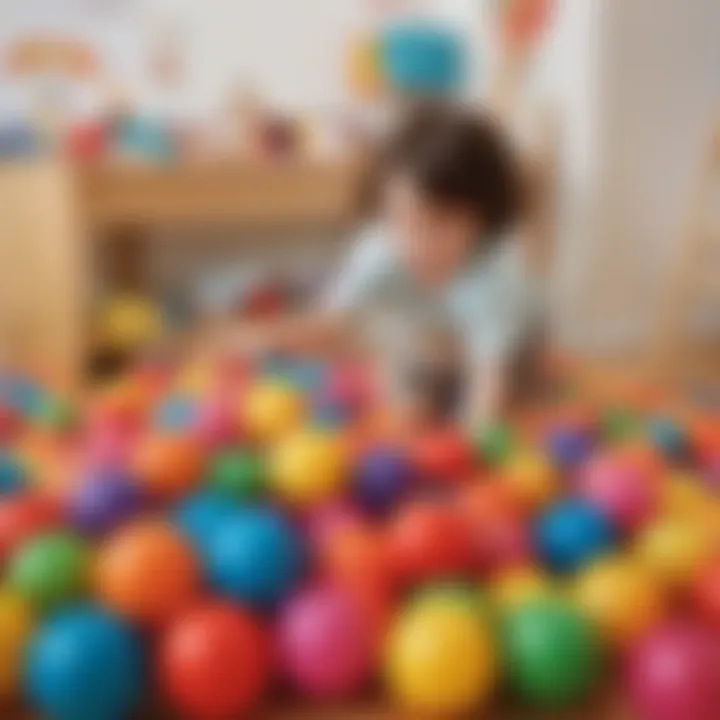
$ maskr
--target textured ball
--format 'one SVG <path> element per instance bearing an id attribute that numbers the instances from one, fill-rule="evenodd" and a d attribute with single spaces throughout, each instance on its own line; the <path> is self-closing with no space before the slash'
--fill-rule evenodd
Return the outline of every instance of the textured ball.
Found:
<path id="1" fill-rule="evenodd" d="M 613 545 L 613 533 L 610 523 L 603 513 L 594 506 L 580 500 L 564 500 L 548 509 L 537 521 L 534 528 L 534 535 L 539 555 L 550 568 L 557 572 L 574 572 L 593 560 L 609 551 Z"/>
<path id="2" fill-rule="evenodd" d="M 72 522 L 80 531 L 92 535 L 100 535 L 108 532 L 133 517 L 142 508 L 142 498 L 141 491 L 132 479 L 121 471 L 98 471 L 87 478 L 75 491 L 69 501 L 69 514 Z"/>
<path id="3" fill-rule="evenodd" d="M 676 623 L 661 627 L 635 647 L 628 661 L 626 681 L 632 705 L 639 720 L 704 720 L 716 717 L 720 706 L 720 659 L 717 636 L 702 626 Z"/>
<path id="4" fill-rule="evenodd" d="M 119 620 L 103 611 L 93 608 L 82 608 L 59 614 L 40 629 L 30 644 L 26 661 L 25 686 L 30 705 L 42 716 L 54 720 L 123 720 L 135 716 L 142 698 L 143 682 L 143 663 L 140 643 L 130 630 Z"/>
<path id="5" fill-rule="evenodd" d="M 8 584 L 38 612 L 54 611 L 79 599 L 86 588 L 88 576 L 89 552 L 84 542 L 78 537 L 68 533 L 59 532 L 36 537 L 18 549 L 13 555 L 7 570 Z"/>
<path id="6" fill-rule="evenodd" d="M 361 606 L 346 592 L 328 587 L 316 587 L 303 592 L 289 601 L 280 615 L 278 653 L 283 670 L 294 686 L 305 695 L 322 699 L 347 697 L 360 690 L 369 676 L 372 666 L 375 643 L 372 633 L 373 629 Z"/>
<path id="7" fill-rule="evenodd" d="M 390 630 L 387 643 L 386 683 L 393 697 L 403 711 L 413 714 L 428 714 L 446 716 L 477 711 L 488 702 L 496 681 L 497 673 L 497 656 L 491 632 L 475 608 L 444 593 L 431 596 L 412 605 L 399 615 Z"/>
<path id="8" fill-rule="evenodd" d="M 371 515 L 384 516 L 395 508 L 411 488 L 413 477 L 413 469 L 406 455 L 396 448 L 375 448 L 367 451 L 359 460 L 353 475 L 353 494 L 362 508 Z"/>
<path id="9" fill-rule="evenodd" d="M 259 508 L 238 511 L 233 517 L 221 523 L 212 534 L 207 549 L 207 569 L 212 588 L 222 596 L 259 608 L 272 607 L 287 597 L 301 578 L 304 558 L 301 538 L 287 520 L 280 514 L 268 509 Z"/>
<path id="10" fill-rule="evenodd" d="M 289 504 L 302 507 L 311 506 L 331 500 L 340 494 L 349 478 L 348 465 L 344 445 L 337 435 L 319 430 L 307 430 L 288 435 L 274 450 L 270 462 L 270 483 L 277 496 Z"/>
<path id="11" fill-rule="evenodd" d="M 107 540 L 99 549 L 94 574 L 94 585 L 97 598 L 111 610 L 133 621 L 152 626 L 167 622 L 188 607 L 199 588 L 199 571 L 195 557 L 188 543 L 172 526 L 156 521 L 145 521 L 124 528 Z"/>
<path id="12" fill-rule="evenodd" d="M 269 680 L 270 655 L 266 633 L 256 620 L 242 609 L 223 603 L 205 603 L 179 618 L 169 626 L 160 643 L 159 670 L 160 686 L 172 705 L 181 713 L 190 717 L 215 719 L 245 716 L 260 700 Z"/>
<path id="13" fill-rule="evenodd" d="M 599 642 L 591 623 L 571 607 L 558 601 L 541 601 L 520 606 L 506 615 L 503 633 L 503 653 L 510 689 L 529 705 L 547 708 L 555 708 L 582 701 L 586 698 L 601 677 L 602 662 Z"/>
<path id="14" fill-rule="evenodd" d="M 246 501 L 256 498 L 262 494 L 266 486 L 267 476 L 266 464 L 261 455 L 248 450 L 230 450 L 221 452 L 211 460 L 206 486 L 220 495 L 236 501 Z"/>
<path id="15" fill-rule="evenodd" d="M 575 581 L 574 596 L 577 604 L 594 622 L 604 637 L 617 647 L 626 648 L 630 646 L 652 629 L 662 623 L 668 610 L 668 605 L 664 589 L 647 569 L 631 559 L 619 557 L 601 560 L 583 572 Z"/>

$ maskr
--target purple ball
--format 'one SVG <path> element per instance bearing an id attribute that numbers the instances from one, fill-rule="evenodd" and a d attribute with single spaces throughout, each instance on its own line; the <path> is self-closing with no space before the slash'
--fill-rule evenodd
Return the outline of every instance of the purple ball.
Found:
<path id="1" fill-rule="evenodd" d="M 664 627 L 641 642 L 630 656 L 627 675 L 629 694 L 639 720 L 711 720 L 720 717 L 720 644 L 716 635 L 704 628 L 696 625 L 678 623 Z"/>
<path id="2" fill-rule="evenodd" d="M 412 468 L 408 458 L 398 450 L 390 448 L 372 449 L 361 457 L 354 474 L 354 494 L 360 506 L 367 512 L 374 515 L 383 515 L 392 511 L 407 493 L 412 481 Z"/>
<path id="3" fill-rule="evenodd" d="M 594 439 L 592 433 L 586 428 L 570 424 L 558 426 L 549 433 L 546 440 L 546 447 L 549 455 L 559 467 L 565 471 L 575 470 L 589 458 L 593 451 L 594 445 Z"/>
<path id="4" fill-rule="evenodd" d="M 83 532 L 92 535 L 101 535 L 110 531 L 136 514 L 142 506 L 141 493 L 137 485 L 124 473 L 115 470 L 95 471 L 80 486 L 70 500 L 69 511 L 73 524 Z"/>

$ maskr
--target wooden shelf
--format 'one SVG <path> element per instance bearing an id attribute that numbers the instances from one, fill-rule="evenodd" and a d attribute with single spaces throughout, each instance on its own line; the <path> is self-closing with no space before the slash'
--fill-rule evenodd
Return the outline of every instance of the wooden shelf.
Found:
<path id="1" fill-rule="evenodd" d="M 12 347 L 12 361 L 34 367 L 52 362 L 54 372 L 67 385 L 78 385 L 83 379 L 88 352 L 87 321 L 90 300 L 89 261 L 90 243 L 101 237 L 120 237 L 125 232 L 147 241 L 172 234 L 144 232 L 158 225 L 217 225 L 269 230 L 319 228 L 340 230 L 353 222 L 360 167 L 351 163 L 229 164 L 164 167 L 106 165 L 79 169 L 57 161 L 0 165 L 0 261 L 0 347 Z M 202 232 L 195 236 L 202 242 Z"/>
<path id="2" fill-rule="evenodd" d="M 278 226 L 291 224 L 336 225 L 345 223 L 353 212 L 359 167 L 350 163 L 307 163 L 193 165 L 174 168 L 158 168 L 139 166 L 98 166 L 78 171 L 79 189 L 88 219 L 95 227 L 121 223 L 239 223 L 246 225 Z"/>

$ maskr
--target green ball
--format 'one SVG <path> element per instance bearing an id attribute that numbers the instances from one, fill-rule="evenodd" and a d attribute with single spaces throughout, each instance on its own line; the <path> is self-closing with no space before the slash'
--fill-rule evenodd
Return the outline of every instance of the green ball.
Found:
<path id="1" fill-rule="evenodd" d="M 8 583 L 37 610 L 41 612 L 49 612 L 79 599 L 83 594 L 87 585 L 89 562 L 89 551 L 83 540 L 73 534 L 59 532 L 36 538 L 23 546 L 12 556 L 8 570 Z"/>
<path id="2" fill-rule="evenodd" d="M 240 501 L 254 498 L 261 494 L 265 488 L 267 475 L 265 464 L 259 455 L 247 450 L 234 450 L 224 452 L 215 457 L 211 465 L 208 483 L 209 488 L 226 497 Z"/>
<path id="3" fill-rule="evenodd" d="M 528 704 L 545 708 L 556 708 L 584 700 L 593 689 L 601 675 L 603 663 L 600 642 L 591 623 L 573 608 L 560 602 L 540 601 L 522 606 L 507 615 L 503 628 L 504 659 L 510 687 Z"/>
<path id="4" fill-rule="evenodd" d="M 500 424 L 493 424 L 483 430 L 480 434 L 477 440 L 477 447 L 482 459 L 487 463 L 493 466 L 501 464 L 506 460 L 513 451 L 515 444 L 515 439 L 512 430 L 507 426 Z"/>
<path id="5" fill-rule="evenodd" d="M 601 422 L 602 434 L 606 441 L 612 443 L 622 442 L 637 437 L 641 434 L 643 429 L 641 421 L 635 414 L 628 410 L 623 408 L 612 408 L 604 413 Z"/>
<path id="6" fill-rule="evenodd" d="M 72 404 L 65 400 L 58 398 L 47 398 L 40 409 L 39 418 L 41 425 L 52 430 L 61 431 L 71 430 L 76 426 L 77 420 L 75 409 Z"/>

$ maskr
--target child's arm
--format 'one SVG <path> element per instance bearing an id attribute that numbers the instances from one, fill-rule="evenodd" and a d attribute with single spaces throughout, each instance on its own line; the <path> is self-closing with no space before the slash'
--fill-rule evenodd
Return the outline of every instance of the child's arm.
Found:
<path id="1" fill-rule="evenodd" d="M 509 393 L 509 371 L 506 363 L 499 361 L 481 362 L 474 370 L 470 382 L 470 394 L 469 405 L 467 409 L 467 420 L 469 428 L 474 432 L 500 419 L 507 409 Z"/>

